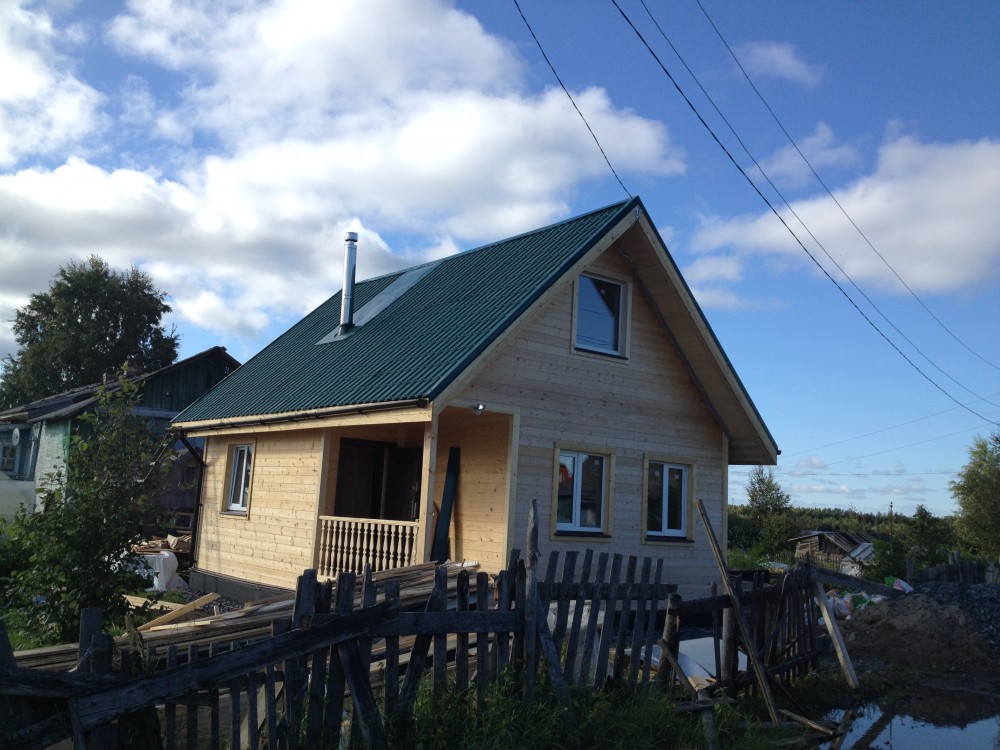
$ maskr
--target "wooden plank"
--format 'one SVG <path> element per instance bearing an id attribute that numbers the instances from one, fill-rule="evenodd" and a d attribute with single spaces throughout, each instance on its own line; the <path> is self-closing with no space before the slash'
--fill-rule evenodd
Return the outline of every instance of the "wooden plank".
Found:
<path id="1" fill-rule="evenodd" d="M 370 677 L 370 663 L 365 663 L 360 645 L 356 639 L 344 642 L 337 647 L 341 661 L 344 665 L 346 680 L 350 688 L 355 713 L 352 719 L 352 728 L 358 721 L 367 747 L 380 748 L 389 747 L 378 704 L 371 686 Z"/>
<path id="2" fill-rule="evenodd" d="M 98 691 L 79 699 L 80 716 L 84 726 L 88 728 L 120 716 L 127 707 L 149 705 L 176 697 L 187 696 L 196 690 L 205 689 L 218 682 L 245 674 L 259 664 L 286 660 L 304 655 L 324 645 L 333 645 L 367 634 L 374 623 L 392 617 L 396 614 L 382 603 L 371 608 L 354 613 L 339 620 L 306 630 L 296 630 L 244 648 L 220 654 L 209 659 L 181 666 L 175 670 L 138 678 L 123 685 Z"/>
<path id="3" fill-rule="evenodd" d="M 629 681 L 633 686 L 638 678 L 640 664 L 643 660 L 642 647 L 646 632 L 646 620 L 651 617 L 655 617 L 655 608 L 652 613 L 649 611 L 650 581 L 652 569 L 652 560 L 648 557 L 644 557 L 642 565 L 640 579 L 640 591 L 635 600 L 635 619 L 633 624 L 630 648 Z M 649 662 L 650 654 L 646 653 L 644 661 Z"/>
<path id="4" fill-rule="evenodd" d="M 481 712 L 485 706 L 487 692 L 490 680 L 489 665 L 489 647 L 490 633 L 486 630 L 477 630 L 476 635 L 476 655 L 477 659 L 476 678 L 477 707 Z M 488 576 L 485 572 L 477 573 L 476 599 L 476 607 L 478 612 L 485 612 L 490 611 Z"/>
<path id="5" fill-rule="evenodd" d="M 733 588 L 729 578 L 729 572 L 702 501 L 698 498 L 697 505 L 712 552 L 720 572 L 723 586 L 733 603 L 732 609 L 736 624 L 740 631 L 741 636 L 746 644 L 752 644 L 750 634 L 740 608 L 740 600 Z M 767 673 L 755 649 L 748 646 L 748 656 L 752 664 L 757 677 L 759 686 L 767 707 L 770 719 L 775 723 L 779 723 L 773 696 L 771 692 Z"/>
<path id="6" fill-rule="evenodd" d="M 595 588 L 590 597 L 590 609 L 579 677 L 579 684 L 585 684 L 591 681 L 593 673 L 591 667 L 593 659 L 594 647 L 601 609 L 601 602 Z M 600 584 L 604 583 L 609 555 L 606 551 L 599 554 L 597 568 L 594 581 Z"/>
<path id="7" fill-rule="evenodd" d="M 566 630 L 569 612 L 569 589 L 574 580 L 576 563 L 578 553 L 577 550 L 570 550 L 565 553 L 563 567 L 562 584 L 559 591 L 555 626 L 552 635 L 556 648 L 561 651 Z"/>
<path id="8" fill-rule="evenodd" d="M 853 689 L 860 689 L 861 685 L 854 668 L 833 612 L 826 597 L 826 593 L 820 580 L 814 580 L 814 588 L 816 600 L 823 613 L 823 618 L 828 632 L 834 645 L 841 668 L 848 683 Z"/>
<path id="9" fill-rule="evenodd" d="M 141 633 L 155 627 L 165 625 L 175 621 L 193 611 L 218 599 L 219 593 L 211 593 L 201 597 L 142 625 L 137 628 Z"/>
<path id="10" fill-rule="evenodd" d="M 661 655 L 669 664 L 673 672 L 682 685 L 691 695 L 693 700 L 697 701 L 699 697 L 697 689 L 693 685 L 681 666 L 677 658 L 673 653 L 667 642 L 661 639 L 660 643 Z M 664 669 L 661 663 L 660 670 Z"/>
<path id="11" fill-rule="evenodd" d="M 569 629 L 568 635 L 565 639 L 565 650 L 564 675 L 567 683 L 572 684 L 574 680 L 574 675 L 576 668 L 576 658 L 578 650 L 581 632 L 581 627 L 583 619 L 584 599 L 581 587 L 577 586 L 574 601 L 573 621 Z M 585 552 L 581 580 L 588 580 L 591 572 L 593 557 L 593 550 L 588 548 Z M 574 557 L 575 562 L 575 551 L 573 551 Z"/>
<path id="12" fill-rule="evenodd" d="M 868 580 L 862 579 L 805 562 L 802 566 L 809 572 L 813 580 L 839 587 L 849 587 L 855 589 L 861 589 L 872 594 L 879 594 L 891 598 L 897 598 L 905 594 L 904 592 L 889 586 Z"/>
<path id="13" fill-rule="evenodd" d="M 645 657 L 643 667 L 642 684 L 648 688 L 650 680 L 652 664 L 652 648 L 654 644 L 656 628 L 656 623 L 660 600 L 659 593 L 662 580 L 664 563 L 662 558 L 657 558 L 656 566 L 650 593 L 649 608 L 644 647 Z"/>
<path id="14" fill-rule="evenodd" d="M 399 635 L 385 635 L 385 657 L 384 662 L 385 676 L 384 683 L 386 714 L 389 717 L 395 716 L 396 704 L 399 692 Z M 398 606 L 400 590 L 398 581 L 388 581 L 384 587 L 384 601 L 388 604 Z M 486 577 L 486 573 L 479 573 L 480 576 Z"/>
<path id="15" fill-rule="evenodd" d="M 612 641 L 615 631 L 615 621 L 617 605 L 617 589 L 620 576 L 623 557 L 621 553 L 615 553 L 612 558 L 612 563 L 609 584 L 604 599 L 604 621 L 597 653 L 594 681 L 594 689 L 603 689 L 607 673 L 608 661 Z"/>
<path id="16" fill-rule="evenodd" d="M 329 660 L 328 673 L 326 683 L 326 699 L 323 705 L 322 740 L 325 746 L 338 747 L 341 741 L 341 733 L 346 681 L 345 667 L 340 652 L 332 643 L 332 647 L 323 658 Z M 335 613 L 340 617 L 350 616 L 354 606 L 355 585 L 356 581 L 354 573 L 341 573 L 337 578 L 334 609 Z"/>
<path id="17" fill-rule="evenodd" d="M 456 676 L 456 691 L 463 695 L 467 690 L 469 685 L 469 633 L 459 633 L 456 635 L 457 641 L 455 656 Z M 469 576 L 467 571 L 463 571 L 459 576 L 457 582 L 457 599 L 456 606 L 459 611 L 470 611 L 469 584 Z"/>
<path id="18" fill-rule="evenodd" d="M 523 610 L 524 616 L 524 647 L 523 698 L 525 702 L 533 702 L 538 657 L 536 645 L 538 641 L 539 621 L 544 618 L 539 597 L 537 573 L 538 549 L 537 502 L 533 497 L 529 503 L 527 539 L 525 559 L 525 605 Z M 549 565 L 552 572 L 549 581 L 553 579 L 557 555 L 550 555 Z"/>
<path id="19" fill-rule="evenodd" d="M 432 639 L 430 635 L 419 635 L 415 641 L 410 655 L 410 659 L 400 692 L 397 710 L 399 718 L 406 720 L 411 716 L 418 686 L 421 679 Z M 425 611 L 430 612 L 440 611 L 444 608 L 446 593 L 446 574 L 445 569 L 440 567 L 436 569 L 434 590 L 425 607 Z"/>

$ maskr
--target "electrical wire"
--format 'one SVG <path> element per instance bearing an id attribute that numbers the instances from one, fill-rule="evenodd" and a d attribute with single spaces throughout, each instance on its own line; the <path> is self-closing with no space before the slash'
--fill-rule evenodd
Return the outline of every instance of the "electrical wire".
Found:
<path id="1" fill-rule="evenodd" d="M 763 104 L 785 136 L 819 183 L 868 246 L 892 273 L 900 283 L 934 321 L 958 343 L 981 361 L 999 371 L 1000 366 L 987 359 L 973 349 L 948 327 L 921 299 L 875 246 L 843 206 L 786 129 L 772 108 L 752 80 L 737 56 L 703 5 L 700 0 L 695 0 L 708 22 L 730 54 L 754 92 Z M 645 1 L 641 0 L 644 8 Z"/>
<path id="2" fill-rule="evenodd" d="M 639 1 L 654 25 L 713 108 L 728 128 L 752 163 L 786 208 L 833 265 L 881 318 L 928 363 L 956 385 L 980 400 L 986 401 L 994 406 L 1000 406 L 991 402 L 965 385 L 937 364 L 893 322 L 854 280 L 833 256 L 816 236 L 764 170 L 747 146 L 735 128 L 716 103 L 649 9 L 644 0 Z"/>
<path id="3" fill-rule="evenodd" d="M 856 311 L 879 335 L 888 344 L 919 374 L 946 397 L 981 420 L 996 423 L 958 400 L 925 372 L 904 352 L 886 334 L 860 307 L 841 285 L 806 246 L 736 159 L 707 122 L 642 34 L 616 0 L 611 0 L 612 3 L 669 80 L 702 125 L 729 159 L 788 232 L 799 246 Z"/>
<path id="4" fill-rule="evenodd" d="M 628 197 L 633 197 L 614 168 L 602 145 L 569 91 L 559 75 L 544 49 L 541 43 L 524 14 L 517 0 L 513 0 L 514 4 L 524 23 L 552 73 L 583 122 L 616 180 Z"/>

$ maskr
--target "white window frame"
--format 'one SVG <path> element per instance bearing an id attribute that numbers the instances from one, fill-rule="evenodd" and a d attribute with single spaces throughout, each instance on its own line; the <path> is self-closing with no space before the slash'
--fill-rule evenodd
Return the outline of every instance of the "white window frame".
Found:
<path id="1" fill-rule="evenodd" d="M 556 534 L 574 533 L 610 535 L 611 498 L 611 477 L 613 473 L 613 456 L 603 451 L 584 448 L 557 447 L 555 451 L 555 469 L 552 505 L 552 514 L 553 528 Z M 600 498 L 599 506 L 601 516 L 597 525 L 584 525 L 582 517 L 583 472 L 581 468 L 584 462 L 591 457 L 601 459 Z M 562 468 L 564 457 L 571 458 L 574 462 L 572 490 L 572 519 L 568 522 L 559 520 L 559 511 L 560 489 L 563 485 L 562 476 Z"/>
<path id="2" fill-rule="evenodd" d="M 691 492 L 693 485 L 693 468 L 690 464 L 657 457 L 647 457 L 644 461 L 643 496 L 643 530 L 646 538 L 655 540 L 689 539 L 691 519 Z M 680 528 L 664 528 L 668 522 L 670 505 L 670 495 L 667 487 L 671 470 L 679 470 L 681 474 L 680 501 Z M 663 468 L 659 488 L 661 529 L 651 530 L 649 513 L 652 487 L 650 474 L 655 464 Z"/>
<path id="3" fill-rule="evenodd" d="M 247 513 L 249 508 L 250 492 L 252 484 L 254 448 L 253 443 L 230 445 L 229 454 L 228 479 L 226 499 L 227 503 L 226 508 L 228 512 L 237 513 Z"/>
<path id="4" fill-rule="evenodd" d="M 627 345 L 631 291 L 628 281 L 583 272 L 578 278 L 575 289 L 574 310 L 574 348 L 579 351 L 626 358 L 628 350 Z M 584 322 L 585 318 L 580 308 L 586 294 L 585 285 L 586 281 L 613 285 L 619 288 L 619 303 L 617 313 L 617 346 L 604 346 L 600 344 L 582 341 L 581 337 L 585 330 Z"/>

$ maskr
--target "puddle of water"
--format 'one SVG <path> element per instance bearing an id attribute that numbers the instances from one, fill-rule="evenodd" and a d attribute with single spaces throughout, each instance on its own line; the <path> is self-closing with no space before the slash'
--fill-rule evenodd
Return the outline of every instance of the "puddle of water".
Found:
<path id="1" fill-rule="evenodd" d="M 846 712 L 839 710 L 830 714 L 826 718 L 849 728 L 845 734 L 820 746 L 822 750 L 860 750 L 865 747 L 874 750 L 938 750 L 945 747 L 954 750 L 994 750 L 1000 747 L 1000 716 L 995 715 L 960 723 L 941 723 L 923 716 L 924 711 L 919 711 L 923 718 L 915 718 L 907 713 L 904 708 L 881 708 L 876 705 Z"/>

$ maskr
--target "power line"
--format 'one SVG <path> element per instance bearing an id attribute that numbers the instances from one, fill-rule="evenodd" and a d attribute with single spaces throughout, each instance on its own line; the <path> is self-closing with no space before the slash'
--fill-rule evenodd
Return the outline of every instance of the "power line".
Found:
<path id="1" fill-rule="evenodd" d="M 993 422 L 958 400 L 928 375 L 889 338 L 878 326 L 858 305 L 840 284 L 809 250 L 784 219 L 771 202 L 749 176 L 704 118 L 638 29 L 616 0 L 610 0 L 670 81 L 703 126 L 733 164 L 788 232 L 799 246 L 856 311 L 914 370 L 950 400 L 982 420 Z"/>
<path id="2" fill-rule="evenodd" d="M 894 331 L 934 368 L 958 386 L 980 400 L 987 400 L 954 377 L 936 363 L 892 321 L 854 280 L 833 256 L 816 236 L 764 170 L 727 117 L 721 110 L 689 65 L 650 11 L 644 0 L 639 1 L 660 34 L 667 43 L 708 101 L 727 127 L 761 175 L 784 205 L 833 265 L 851 285 Z"/>
<path id="3" fill-rule="evenodd" d="M 784 126 L 772 108 L 758 89 L 733 50 L 700 1 L 696 0 L 699 7 L 713 29 L 734 60 L 754 92 L 771 115 L 775 122 L 819 183 L 868 246 L 894 275 L 900 283 L 938 325 L 963 347 L 983 362 L 1000 371 L 1000 366 L 988 360 L 969 346 L 942 321 L 929 308 L 874 245 L 866 234 L 858 225 L 839 201 Z M 644 8 L 646 3 L 642 0 Z"/>
<path id="4" fill-rule="evenodd" d="M 514 4 L 524 23 L 551 71 L 583 122 L 616 180 L 626 194 L 632 198 L 632 194 L 626 187 L 611 163 L 599 140 L 568 90 L 545 51 L 541 43 L 524 14 L 517 0 L 513 0 Z"/>

